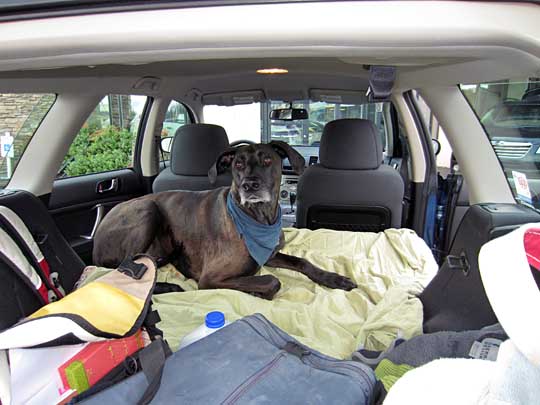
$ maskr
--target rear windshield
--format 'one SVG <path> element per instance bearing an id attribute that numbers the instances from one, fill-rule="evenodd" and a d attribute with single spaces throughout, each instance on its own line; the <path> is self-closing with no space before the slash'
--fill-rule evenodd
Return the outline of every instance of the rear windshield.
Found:
<path id="1" fill-rule="evenodd" d="M 14 171 L 25 149 L 45 116 L 55 101 L 57 96 L 54 94 L 36 94 L 24 93 L 11 94 L 5 93 L 0 95 L 0 142 L 1 146 L 0 163 L 0 188 L 5 187 L 11 178 Z"/>
<path id="2" fill-rule="evenodd" d="M 522 78 L 487 83 L 469 84 L 459 85 L 480 120 L 500 161 L 516 199 L 525 204 L 540 210 L 540 78 Z"/>

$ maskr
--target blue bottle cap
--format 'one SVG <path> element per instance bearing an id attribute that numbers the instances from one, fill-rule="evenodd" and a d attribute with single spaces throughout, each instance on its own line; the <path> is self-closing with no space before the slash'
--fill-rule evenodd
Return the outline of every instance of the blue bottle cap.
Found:
<path id="1" fill-rule="evenodd" d="M 225 322 L 225 317 L 223 313 L 219 311 L 208 312 L 205 318 L 205 323 L 208 328 L 220 328 L 224 326 Z"/>

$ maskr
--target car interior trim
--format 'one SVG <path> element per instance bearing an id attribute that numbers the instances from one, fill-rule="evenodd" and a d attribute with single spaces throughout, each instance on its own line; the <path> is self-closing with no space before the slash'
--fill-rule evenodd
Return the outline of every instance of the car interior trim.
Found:
<path id="1" fill-rule="evenodd" d="M 141 171 L 143 176 L 148 177 L 155 177 L 159 172 L 159 164 L 160 158 L 159 149 L 159 145 L 156 139 L 160 139 L 163 125 L 163 121 L 169 104 L 171 100 L 168 98 L 160 98 L 162 97 L 154 99 L 150 109 L 148 115 L 142 138 L 140 158 Z"/>
<path id="2" fill-rule="evenodd" d="M 449 134 L 462 134 L 462 136 L 448 136 L 448 140 L 459 165 L 460 170 L 469 184 L 470 204 L 491 203 L 516 203 L 507 180 L 488 137 L 478 119 L 463 95 L 457 86 L 449 86 L 447 87 L 427 87 L 419 90 L 422 96 L 428 104 L 444 129 Z"/>
<path id="3" fill-rule="evenodd" d="M 425 181 L 426 168 L 426 164 L 419 131 L 414 122 L 412 114 L 403 96 L 403 93 L 395 93 L 392 98 L 395 107 L 402 120 L 405 127 L 405 134 L 409 147 L 412 168 L 410 181 L 417 183 L 421 183 Z"/>

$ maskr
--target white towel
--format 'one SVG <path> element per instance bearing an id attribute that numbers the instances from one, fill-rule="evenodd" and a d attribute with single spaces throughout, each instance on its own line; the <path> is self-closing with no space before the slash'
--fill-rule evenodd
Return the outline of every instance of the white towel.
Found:
<path id="1" fill-rule="evenodd" d="M 496 366 L 488 385 L 485 397 L 479 402 L 483 405 L 527 405 L 540 403 L 540 367 L 534 365 L 519 351 L 513 342 L 509 340 L 505 342 L 501 345 L 497 359 Z"/>
<path id="2" fill-rule="evenodd" d="M 430 404 L 447 405 L 453 404 L 468 405 L 526 405 L 540 403 L 540 368 L 531 363 L 516 347 L 511 340 L 507 340 L 500 347 L 496 362 L 486 360 L 468 359 L 439 359 L 408 372 L 393 385 L 384 401 L 384 405 Z"/>
<path id="3" fill-rule="evenodd" d="M 467 405 L 478 404 L 480 400 L 485 394 L 485 390 L 494 372 L 495 363 L 491 361 L 472 359 L 438 359 L 408 372 L 393 385 L 384 401 L 384 405 L 457 405 Z"/>
<path id="4" fill-rule="evenodd" d="M 11 402 L 10 374 L 10 370 L 8 362 L 7 354 L 7 350 L 0 350 L 0 404 L 10 404 Z"/>

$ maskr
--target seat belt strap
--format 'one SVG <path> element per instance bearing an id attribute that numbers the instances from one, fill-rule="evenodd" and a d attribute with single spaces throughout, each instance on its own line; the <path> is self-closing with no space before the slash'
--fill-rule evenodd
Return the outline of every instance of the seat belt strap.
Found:
<path id="1" fill-rule="evenodd" d="M 41 278 L 32 265 L 28 261 L 26 257 L 12 238 L 0 227 L 0 258 L 2 258 L 25 282 L 28 285 L 36 291 L 42 299 L 44 304 L 49 303 L 49 292 L 46 287 Z"/>

